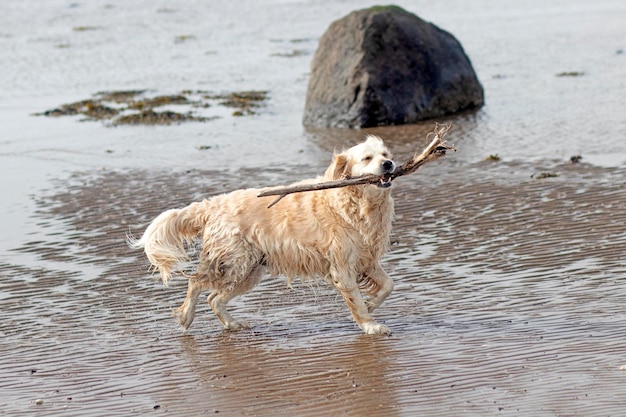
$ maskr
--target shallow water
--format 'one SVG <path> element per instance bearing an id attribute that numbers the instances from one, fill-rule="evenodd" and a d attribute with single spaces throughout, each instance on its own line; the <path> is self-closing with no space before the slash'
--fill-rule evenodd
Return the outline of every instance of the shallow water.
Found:
<path id="1" fill-rule="evenodd" d="M 401 6 L 453 33 L 463 44 L 485 88 L 487 105 L 482 110 L 445 119 L 454 125 L 448 136 L 459 152 L 396 181 L 397 219 L 385 264 L 397 287 L 375 315 L 395 332 L 389 338 L 366 337 L 358 331 L 340 297 L 320 283 L 286 285 L 282 279 L 268 279 L 249 294 L 233 302 L 233 313 L 254 323 L 252 331 L 224 333 L 204 303 L 188 333 L 181 333 L 169 313 L 185 298 L 183 279 L 164 288 L 148 273 L 145 257 L 126 248 L 124 238 L 129 229 L 137 235 L 158 212 L 234 188 L 286 183 L 322 172 L 334 149 L 357 142 L 369 131 L 383 136 L 401 162 L 423 146 L 433 123 L 363 130 L 304 130 L 300 124 L 310 60 L 318 39 L 331 21 L 368 4 L 357 2 L 270 2 L 261 9 L 247 0 L 227 6 L 199 2 L 177 6 L 162 2 L 21 2 L 5 6 L 0 21 L 0 167 L 3 216 L 0 237 L 0 412 L 9 415 L 132 415 L 144 413 L 246 415 L 619 415 L 626 404 L 625 286 L 626 254 L 626 160 L 625 7 L 620 1 L 516 2 L 504 8 L 492 1 L 400 2 Z M 45 118 L 31 115 L 105 90 L 146 89 L 169 95 L 185 89 L 217 91 L 268 90 L 271 98 L 256 116 L 236 118 L 224 113 L 212 122 L 150 127 L 111 127 L 74 118 Z M 582 163 L 569 163 L 571 155 L 583 155 Z M 585 72 L 580 76 L 556 76 L 571 71 Z M 543 172 L 559 176 L 538 180 Z M 501 161 L 483 161 L 496 153 Z"/>

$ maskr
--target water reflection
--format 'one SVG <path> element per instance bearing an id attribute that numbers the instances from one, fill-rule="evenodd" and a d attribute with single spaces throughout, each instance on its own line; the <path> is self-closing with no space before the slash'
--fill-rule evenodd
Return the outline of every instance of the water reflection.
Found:
<path id="1" fill-rule="evenodd" d="M 341 150 L 361 141 L 368 134 L 380 136 L 391 149 L 396 157 L 407 158 L 427 145 L 429 141 L 428 135 L 435 129 L 436 123 L 453 125 L 445 139 L 450 143 L 458 144 L 460 149 L 459 155 L 470 155 L 463 150 L 469 150 L 476 147 L 476 138 L 483 135 L 477 131 L 482 128 L 479 124 L 480 119 L 487 116 L 479 110 L 472 110 L 460 114 L 421 122 L 414 124 L 358 129 L 330 129 L 310 127 L 305 128 L 304 135 L 309 142 L 313 143 L 319 148 L 321 153 L 330 154 L 336 150 Z"/>
<path id="2" fill-rule="evenodd" d="M 348 338 L 339 336 L 331 332 L 313 340 L 302 335 L 265 338 L 259 335 L 246 336 L 226 333 L 202 341 L 190 335 L 180 337 L 181 348 L 192 372 L 196 373 L 200 382 L 196 393 L 199 398 L 206 398 L 215 410 L 264 415 L 295 415 L 303 413 L 310 415 L 399 415 L 395 407 L 395 384 L 389 374 L 389 364 L 397 359 L 388 339 L 361 335 Z"/>

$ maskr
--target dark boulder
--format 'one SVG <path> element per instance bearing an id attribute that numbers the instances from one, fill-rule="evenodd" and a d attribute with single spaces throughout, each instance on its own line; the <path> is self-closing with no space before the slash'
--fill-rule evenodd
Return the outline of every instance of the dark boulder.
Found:
<path id="1" fill-rule="evenodd" d="M 470 62 L 459 42 L 449 33 L 396 6 L 379 6 L 353 12 L 338 21 L 333 22 L 321 38 L 312 62 L 303 120 L 304 125 L 323 127 L 366 127 L 412 123 L 417 121 L 481 107 L 484 101 L 484 93 Z"/>

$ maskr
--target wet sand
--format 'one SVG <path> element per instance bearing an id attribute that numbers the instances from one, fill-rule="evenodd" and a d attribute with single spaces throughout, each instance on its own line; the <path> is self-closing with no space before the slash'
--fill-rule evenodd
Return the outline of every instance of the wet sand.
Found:
<path id="1" fill-rule="evenodd" d="M 226 333 L 203 302 L 191 328 L 184 334 L 170 315 L 185 297 L 185 279 L 176 279 L 166 288 L 150 273 L 144 256 L 125 247 L 126 232 L 137 234 L 161 211 L 239 187 L 283 184 L 322 173 L 334 149 L 354 144 L 370 131 L 384 137 L 400 162 L 425 145 L 432 123 L 367 130 L 304 130 L 300 123 L 309 62 L 318 38 L 331 21 L 367 4 L 356 2 L 270 2 L 256 13 L 252 4 L 168 8 L 139 0 L 126 3 L 36 3 L 7 7 L 0 23 L 0 126 L 1 212 L 0 237 L 0 414 L 13 416 L 186 415 L 515 416 L 622 415 L 626 406 L 626 285 L 626 169 L 624 79 L 624 6 L 619 2 L 571 2 L 567 8 L 522 1 L 505 10 L 486 1 L 401 5 L 458 36 L 486 89 L 486 108 L 442 120 L 454 124 L 448 136 L 460 151 L 395 182 L 396 214 L 391 249 L 383 261 L 397 286 L 374 316 L 393 330 L 392 337 L 365 337 L 351 320 L 342 298 L 320 282 L 297 282 L 289 289 L 284 279 L 267 277 L 254 291 L 232 302 L 232 313 L 253 323 L 251 331 Z M 107 90 L 148 89 L 160 95 L 187 89 L 226 92 L 260 89 L 269 93 L 266 105 L 253 117 L 234 117 L 225 112 L 209 122 L 165 126 L 110 127 L 73 118 L 45 118 L 32 115 Z M 567 71 L 582 71 L 580 76 L 556 76 Z M 572 155 L 583 155 L 580 164 L 568 161 Z"/>
<path id="2" fill-rule="evenodd" d="M 233 303 L 233 313 L 254 323 L 252 331 L 224 333 L 206 304 L 200 305 L 196 320 L 187 334 L 180 331 L 169 313 L 184 299 L 185 279 L 177 279 L 166 289 L 147 273 L 144 256 L 127 250 L 123 240 L 128 230 L 138 231 L 157 212 L 196 198 L 199 191 L 209 194 L 251 181 L 247 169 L 225 177 L 214 171 L 170 172 L 130 171 L 78 177 L 37 200 L 40 233 L 15 250 L 17 256 L 36 253 L 40 266 L 1 264 L 2 346 L 12 360 L 3 362 L 2 405 L 7 415 L 102 415 L 135 415 L 155 410 L 176 415 L 195 415 L 208 412 L 223 415 L 565 415 L 619 415 L 626 393 L 624 321 L 626 297 L 622 279 L 626 266 L 626 191 L 620 185 L 626 170 L 556 162 L 539 166 L 486 162 L 460 165 L 449 159 L 424 168 L 424 175 L 403 178 L 396 183 L 397 218 L 385 266 L 396 281 L 396 290 L 375 314 L 393 330 L 391 338 L 362 336 L 339 296 L 320 283 L 296 283 L 290 290 L 283 279 L 267 278 L 257 289 Z M 293 171 L 314 171 L 314 167 L 288 167 L 253 181 L 266 184 Z M 546 169 L 560 176 L 539 180 L 529 176 Z"/>

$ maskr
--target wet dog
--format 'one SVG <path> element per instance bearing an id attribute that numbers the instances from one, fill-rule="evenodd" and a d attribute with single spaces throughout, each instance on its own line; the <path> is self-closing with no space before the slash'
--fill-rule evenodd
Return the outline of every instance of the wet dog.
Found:
<path id="1" fill-rule="evenodd" d="M 194 319 L 198 296 L 209 289 L 208 303 L 225 328 L 232 331 L 250 327 L 246 321 L 234 319 L 227 310 L 227 303 L 234 297 L 245 293 L 257 285 L 266 272 L 275 275 L 285 275 L 289 281 L 297 276 L 301 278 L 321 278 L 337 289 L 344 299 L 356 323 L 366 334 L 390 334 L 388 327 L 375 321 L 370 314 L 387 298 L 393 288 L 393 282 L 378 262 L 387 249 L 394 209 L 389 181 L 376 184 L 355 186 L 291 194 L 285 197 L 275 206 L 268 208 L 269 199 L 256 197 L 263 189 L 243 189 L 191 204 L 184 208 L 165 211 L 153 220 L 139 240 L 129 237 L 130 248 L 144 249 L 148 259 L 166 285 L 178 263 L 189 260 L 186 248 L 195 238 L 200 237 L 201 246 L 196 274 L 188 276 L 188 290 L 184 303 L 173 313 L 185 330 Z M 395 167 L 391 154 L 379 137 L 369 135 L 364 142 L 334 156 L 324 175 L 301 183 L 313 183 L 369 174 L 380 175 L 393 172 Z"/>

